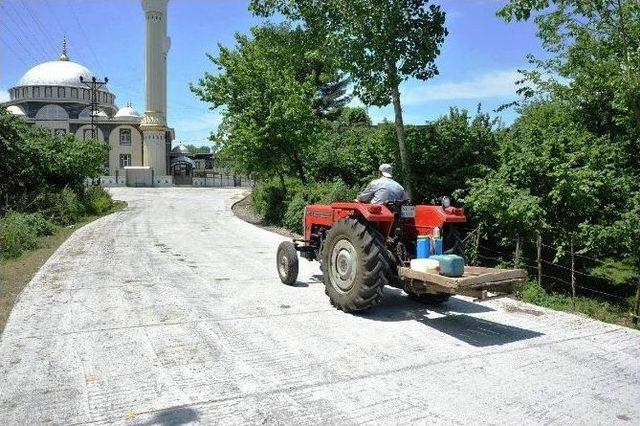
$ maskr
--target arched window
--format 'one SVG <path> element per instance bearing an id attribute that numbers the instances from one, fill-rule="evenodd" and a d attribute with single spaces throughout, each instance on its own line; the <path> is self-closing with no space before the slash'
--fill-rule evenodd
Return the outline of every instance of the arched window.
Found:
<path id="1" fill-rule="evenodd" d="M 131 129 L 128 129 L 124 128 L 119 130 L 119 143 L 120 145 L 129 146 L 131 145 Z"/>
<path id="2" fill-rule="evenodd" d="M 68 120 L 69 118 L 68 113 L 60 105 L 49 104 L 41 108 L 36 114 L 36 120 Z"/>
<path id="3" fill-rule="evenodd" d="M 52 93 L 52 87 L 48 86 L 46 86 L 45 89 L 45 97 L 51 98 L 53 96 Z"/>
<path id="4" fill-rule="evenodd" d="M 76 88 L 71 88 L 71 98 L 77 99 L 78 97 L 78 89 Z"/>
<path id="5" fill-rule="evenodd" d="M 64 98 L 65 96 L 65 88 L 63 87 L 58 87 L 57 90 L 57 94 L 58 98 Z"/>

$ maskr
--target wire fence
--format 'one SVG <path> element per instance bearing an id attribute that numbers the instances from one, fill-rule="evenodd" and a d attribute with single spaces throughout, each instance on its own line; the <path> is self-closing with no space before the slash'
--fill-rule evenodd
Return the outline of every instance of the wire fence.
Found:
<path id="1" fill-rule="evenodd" d="M 573 298 L 579 295 L 594 297 L 622 306 L 628 306 L 630 298 L 635 294 L 635 301 L 631 315 L 634 319 L 634 324 L 638 322 L 640 311 L 640 280 L 636 280 L 635 286 L 631 283 L 624 285 L 615 284 L 611 279 L 590 273 L 589 269 L 602 264 L 615 270 L 616 266 L 594 257 L 577 252 L 571 243 L 567 251 L 566 247 L 557 247 L 544 243 L 540 237 L 535 241 L 520 239 L 515 240 L 508 246 L 489 239 L 483 233 L 480 226 L 468 233 L 463 242 L 467 259 L 470 264 L 477 265 L 515 267 L 526 269 L 538 282 L 545 289 L 570 293 Z M 564 256 L 557 256 L 562 252 Z"/>

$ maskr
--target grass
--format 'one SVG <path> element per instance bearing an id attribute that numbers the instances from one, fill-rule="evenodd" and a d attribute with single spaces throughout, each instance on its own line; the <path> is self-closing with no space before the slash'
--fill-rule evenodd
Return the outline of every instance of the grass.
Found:
<path id="1" fill-rule="evenodd" d="M 75 224 L 61 228 L 52 235 L 38 238 L 38 248 L 28 251 L 16 258 L 4 260 L 0 260 L 0 334 L 2 333 L 14 303 L 21 292 L 40 268 L 64 241 L 76 230 L 102 216 L 124 209 L 126 203 L 116 200 L 112 209 L 101 216 L 86 216 Z"/>
<path id="2" fill-rule="evenodd" d="M 639 325 L 634 325 L 630 313 L 632 308 L 617 305 L 609 302 L 582 296 L 577 296 L 574 301 L 573 298 L 567 295 L 555 293 L 549 293 L 535 282 L 527 282 L 520 290 L 518 294 L 520 300 L 540 306 L 560 311 L 583 314 L 589 317 L 605 322 L 629 327 L 639 329 Z"/>

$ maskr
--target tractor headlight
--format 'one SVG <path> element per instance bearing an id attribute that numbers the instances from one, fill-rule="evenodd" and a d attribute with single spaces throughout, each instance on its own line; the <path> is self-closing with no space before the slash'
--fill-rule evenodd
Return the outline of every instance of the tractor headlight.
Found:
<path id="1" fill-rule="evenodd" d="M 450 197 L 446 196 L 443 196 L 442 199 L 442 207 L 445 208 L 449 208 L 451 205 L 451 201 Z"/>

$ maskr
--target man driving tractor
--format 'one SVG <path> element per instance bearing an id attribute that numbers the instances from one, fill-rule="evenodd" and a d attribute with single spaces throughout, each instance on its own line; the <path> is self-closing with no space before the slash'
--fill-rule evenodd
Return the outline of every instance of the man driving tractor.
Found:
<path id="1" fill-rule="evenodd" d="M 378 178 L 369 183 L 369 184 L 363 191 L 359 193 L 355 201 L 374 204 L 383 204 L 392 201 L 402 201 L 407 199 L 405 191 L 403 187 L 399 183 L 392 179 L 392 165 L 384 163 L 379 168 Z"/>

